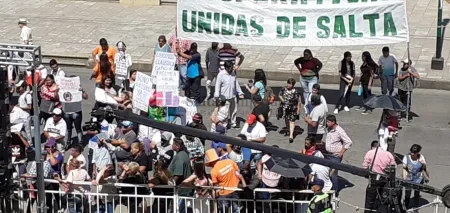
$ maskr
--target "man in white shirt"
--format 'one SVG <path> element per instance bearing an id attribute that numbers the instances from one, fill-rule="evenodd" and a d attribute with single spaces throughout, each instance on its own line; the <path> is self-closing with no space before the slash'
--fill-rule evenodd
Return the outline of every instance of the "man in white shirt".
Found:
<path id="1" fill-rule="evenodd" d="M 32 108 L 32 96 L 30 91 L 27 91 L 27 85 L 25 81 L 24 80 L 20 80 L 16 85 L 16 91 L 19 93 L 18 106 L 20 108 L 26 112 L 29 113 Z"/>
<path id="2" fill-rule="evenodd" d="M 53 60 L 50 60 L 49 64 L 51 68 L 51 70 L 50 74 L 54 75 L 56 77 L 66 77 L 66 73 L 60 68 L 59 67 L 57 61 L 55 59 L 51 59 Z"/>
<path id="3" fill-rule="evenodd" d="M 257 120 L 256 116 L 254 114 L 250 114 L 247 119 L 241 131 L 241 134 L 243 134 L 247 137 L 247 141 L 258 143 L 264 143 L 266 139 L 267 134 L 268 134 L 264 125 L 258 121 Z M 251 153 L 252 153 L 250 159 L 250 167 L 251 169 L 255 169 L 258 162 L 261 158 L 263 153 L 259 150 L 253 150 L 252 148 Z"/>
<path id="4" fill-rule="evenodd" d="M 311 103 L 313 107 L 313 108 L 310 114 L 305 117 L 304 120 L 308 125 L 308 136 L 313 139 L 316 143 L 320 143 L 322 140 L 322 138 L 326 131 L 326 121 L 327 111 L 324 105 L 322 104 L 321 103 L 320 96 L 314 93 L 311 97 Z"/>
<path id="5" fill-rule="evenodd" d="M 324 183 L 324 187 L 322 190 L 326 192 L 331 190 L 333 185 L 331 180 L 330 173 L 330 168 L 319 164 L 310 163 L 309 166 L 310 167 L 312 172 L 310 174 L 310 182 L 313 182 L 315 178 L 323 180 L 325 184 Z M 319 151 L 317 150 L 314 154 L 315 158 L 316 157 L 324 158 L 323 154 Z"/>
<path id="6" fill-rule="evenodd" d="M 18 103 L 18 99 L 14 98 L 11 98 L 10 103 L 10 123 L 12 124 L 11 128 L 11 132 L 14 133 L 19 133 L 25 130 L 26 137 L 25 138 L 32 147 L 31 121 L 31 117 L 29 113 L 21 108 Z M 24 133 L 20 135 L 24 136 Z"/>
<path id="7" fill-rule="evenodd" d="M 82 155 L 83 149 L 82 145 L 76 144 L 72 146 L 71 150 L 71 154 L 67 162 L 69 162 L 73 159 L 77 159 L 80 163 L 80 169 L 86 169 L 86 163 L 87 163 L 85 158 L 83 154 Z M 67 164 L 66 169 L 66 171 L 69 171 L 68 166 Z"/>
<path id="8" fill-rule="evenodd" d="M 32 34 L 31 27 L 30 29 L 27 25 L 29 22 L 24 18 L 20 18 L 18 24 L 18 25 L 21 30 L 20 39 L 22 44 L 28 45 L 32 45 Z"/>
<path id="9" fill-rule="evenodd" d="M 62 110 L 58 108 L 55 108 L 52 113 L 54 115 L 48 119 L 45 124 L 44 131 L 43 135 L 47 140 L 52 137 L 56 139 L 57 143 L 58 150 L 62 153 L 64 153 L 65 146 L 66 144 L 64 140 L 67 129 L 67 127 L 66 123 L 62 117 Z"/>

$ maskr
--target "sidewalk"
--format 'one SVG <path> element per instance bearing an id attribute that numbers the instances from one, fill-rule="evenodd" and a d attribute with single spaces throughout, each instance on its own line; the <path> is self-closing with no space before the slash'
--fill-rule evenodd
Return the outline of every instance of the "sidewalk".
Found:
<path id="1" fill-rule="evenodd" d="M 131 54 L 135 68 L 139 70 L 148 71 L 153 57 L 153 49 L 159 35 L 166 35 L 167 39 L 174 33 L 176 18 L 176 6 L 169 6 L 147 7 L 125 6 L 115 2 L 101 2 L 58 0 L 43 0 L 39 1 L 31 0 L 14 1 L 0 0 L 2 8 L 0 27 L 0 42 L 5 43 L 18 43 L 20 31 L 17 25 L 18 19 L 24 17 L 30 21 L 29 25 L 33 30 L 33 37 L 34 43 L 42 47 L 45 62 L 55 57 L 60 63 L 68 65 L 88 65 L 88 59 L 92 50 L 98 43 L 100 38 L 105 37 L 112 46 L 119 40 L 126 42 L 127 52 Z M 407 0 L 411 38 L 410 45 L 411 58 L 421 77 L 420 88 L 445 89 L 450 91 L 450 84 L 442 84 L 450 81 L 449 69 L 450 65 L 450 33 L 445 34 L 445 38 L 442 56 L 444 57 L 446 64 L 443 71 L 431 70 L 431 59 L 434 55 L 435 47 L 437 8 L 437 0 Z M 292 76 L 298 79 L 298 72 L 293 64 L 294 59 L 301 56 L 305 47 L 247 46 L 235 46 L 245 55 L 245 61 L 240 71 L 240 77 L 248 78 L 253 76 L 253 71 L 257 68 L 264 68 L 270 80 L 285 80 Z M 360 56 L 363 51 L 370 51 L 375 61 L 380 57 L 382 46 L 368 46 L 310 48 L 315 56 L 325 64 L 320 76 L 320 83 L 338 83 L 337 66 L 345 51 L 350 50 L 358 68 L 361 64 Z M 406 44 L 390 45 L 391 51 L 400 60 L 407 56 Z M 210 43 L 198 42 L 200 51 L 204 54 Z M 448 17 L 450 4 L 444 3 L 444 18 Z"/>

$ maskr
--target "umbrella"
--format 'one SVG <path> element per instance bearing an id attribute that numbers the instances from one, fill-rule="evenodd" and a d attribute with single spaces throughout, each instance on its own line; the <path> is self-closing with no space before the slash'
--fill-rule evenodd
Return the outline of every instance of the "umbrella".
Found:
<path id="1" fill-rule="evenodd" d="M 378 96 L 373 96 L 364 100 L 363 101 L 364 105 L 373 109 L 378 108 L 391 110 L 398 111 L 405 111 L 406 107 L 401 101 L 394 97 L 386 95 L 382 95 Z"/>
<path id="2" fill-rule="evenodd" d="M 305 177 L 304 166 L 305 168 L 306 164 L 297 160 L 291 158 L 287 158 L 278 156 L 272 156 L 271 158 L 264 163 L 270 171 L 278 174 L 284 177 L 291 178 L 300 178 Z"/>

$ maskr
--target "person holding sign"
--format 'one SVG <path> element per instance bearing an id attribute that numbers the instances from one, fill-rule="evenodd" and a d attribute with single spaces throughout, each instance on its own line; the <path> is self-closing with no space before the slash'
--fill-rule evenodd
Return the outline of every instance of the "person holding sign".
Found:
<path id="1" fill-rule="evenodd" d="M 185 96 L 192 99 L 196 100 L 199 104 L 200 100 L 200 94 L 201 78 L 204 76 L 203 71 L 201 65 L 201 55 L 197 50 L 197 45 L 196 43 L 192 43 L 189 51 L 182 52 L 180 48 L 177 51 L 179 56 L 180 56 L 188 60 L 187 65 L 187 80 L 185 86 Z"/>
<path id="2" fill-rule="evenodd" d="M 116 45 L 119 52 L 115 54 L 114 60 L 116 71 L 117 79 L 122 80 L 126 79 L 128 76 L 128 72 L 132 65 L 131 55 L 125 53 L 126 49 L 126 46 L 124 42 L 120 41 L 116 44 Z"/>
<path id="3" fill-rule="evenodd" d="M 181 39 L 177 38 L 177 28 L 175 28 L 175 34 L 170 38 L 168 42 L 171 47 L 173 53 L 178 54 L 178 50 L 179 51 L 183 53 L 190 50 L 191 45 L 193 41 L 186 39 Z M 183 57 L 180 55 L 178 55 L 177 60 L 177 67 L 180 73 L 180 89 L 184 89 L 186 81 L 187 81 L 187 59 Z"/>
<path id="4" fill-rule="evenodd" d="M 77 101 L 79 102 L 70 102 L 62 103 L 62 108 L 64 113 L 63 116 L 67 126 L 67 130 L 65 136 L 65 140 L 67 144 L 70 144 L 72 139 L 72 130 L 74 126 L 77 133 L 77 138 L 79 143 L 83 142 L 82 117 L 82 106 L 81 101 Z M 85 101 L 86 100 L 88 99 L 88 95 L 80 85 L 78 90 L 82 92 L 82 97 Z M 74 78 L 78 76 L 72 75 L 71 78 Z M 62 99 L 62 97 L 59 98 Z"/>

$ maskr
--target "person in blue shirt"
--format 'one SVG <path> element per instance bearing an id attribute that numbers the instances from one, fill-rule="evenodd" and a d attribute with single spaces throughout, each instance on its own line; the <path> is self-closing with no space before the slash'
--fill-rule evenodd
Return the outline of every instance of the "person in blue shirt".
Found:
<path id="1" fill-rule="evenodd" d="M 185 52 L 181 52 L 181 48 L 177 50 L 178 55 L 188 60 L 187 67 L 187 81 L 185 85 L 185 96 L 189 98 L 193 99 L 200 103 L 200 94 L 201 78 L 205 76 L 204 75 L 201 65 L 201 55 L 197 50 L 197 45 L 196 43 L 192 43 L 190 48 L 191 49 Z"/>
<path id="2" fill-rule="evenodd" d="M 241 152 L 243 156 L 244 168 L 249 170 L 250 168 L 251 151 L 252 150 L 246 147 L 241 147 Z M 244 141 L 247 141 L 247 137 L 243 134 L 239 134 L 236 138 L 240 139 Z"/>
<path id="3" fill-rule="evenodd" d="M 212 141 L 211 145 L 211 149 L 212 148 L 217 151 L 219 146 L 225 147 L 226 150 L 226 146 L 225 143 L 224 143 L 220 141 Z M 216 128 L 216 133 L 219 134 L 224 135 L 226 132 L 226 130 L 224 126 L 220 125 L 219 124 Z M 220 153 L 218 152 L 217 153 L 220 157 Z"/>

